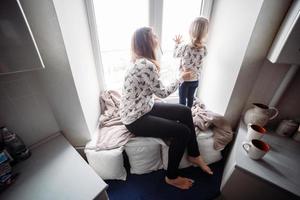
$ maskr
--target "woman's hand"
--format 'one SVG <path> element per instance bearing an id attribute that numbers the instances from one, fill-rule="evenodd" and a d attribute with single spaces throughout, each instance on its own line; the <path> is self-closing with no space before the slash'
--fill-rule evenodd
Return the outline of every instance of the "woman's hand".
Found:
<path id="1" fill-rule="evenodd" d="M 192 72 L 192 69 L 190 68 L 183 67 L 183 71 L 186 72 Z"/>
<path id="2" fill-rule="evenodd" d="M 180 44 L 182 41 L 182 35 L 175 35 L 175 38 L 172 40 L 174 40 L 176 44 Z"/>
<path id="3" fill-rule="evenodd" d="M 180 74 L 180 78 L 184 80 L 190 80 L 192 75 L 191 71 L 185 71 Z"/>

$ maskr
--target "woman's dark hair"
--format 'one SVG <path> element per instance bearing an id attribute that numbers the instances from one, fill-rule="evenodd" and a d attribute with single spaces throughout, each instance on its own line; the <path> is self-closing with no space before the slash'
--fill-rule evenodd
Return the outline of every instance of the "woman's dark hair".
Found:
<path id="1" fill-rule="evenodd" d="M 143 27 L 136 30 L 133 35 L 131 43 L 132 59 L 134 62 L 137 58 L 142 57 L 146 58 L 155 62 L 153 63 L 157 66 L 156 61 L 157 57 L 156 59 L 155 49 L 157 46 L 157 44 L 155 40 L 155 36 L 152 30 L 152 28 L 148 27 Z"/>

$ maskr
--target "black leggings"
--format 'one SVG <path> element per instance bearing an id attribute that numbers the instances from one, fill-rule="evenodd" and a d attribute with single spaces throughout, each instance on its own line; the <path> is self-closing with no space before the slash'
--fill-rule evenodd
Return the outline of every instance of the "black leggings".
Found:
<path id="1" fill-rule="evenodd" d="M 155 103 L 151 111 L 138 119 L 134 122 L 126 126 L 128 130 L 136 136 L 147 137 L 152 137 L 166 139 L 170 139 L 171 143 L 169 147 L 168 165 L 167 172 L 167 177 L 171 179 L 177 178 L 178 174 L 178 167 L 182 157 L 186 148 L 189 156 L 196 157 L 200 155 L 197 141 L 192 117 L 191 113 L 191 109 L 186 106 L 178 104 Z"/>

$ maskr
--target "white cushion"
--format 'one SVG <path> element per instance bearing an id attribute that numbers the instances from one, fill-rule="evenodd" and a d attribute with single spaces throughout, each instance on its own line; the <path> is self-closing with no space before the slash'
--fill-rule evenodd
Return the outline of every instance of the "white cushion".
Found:
<path id="1" fill-rule="evenodd" d="M 125 168 L 124 169 L 123 157 L 122 153 L 124 149 L 123 147 L 115 149 L 98 151 L 87 149 L 86 147 L 85 152 L 86 156 L 89 164 L 102 179 L 107 180 L 126 180 L 127 174 Z"/>
<path id="2" fill-rule="evenodd" d="M 213 137 L 213 133 L 214 134 L 211 129 L 204 131 L 202 131 L 198 129 L 196 129 L 197 140 L 201 139 L 205 139 Z"/>
<path id="3" fill-rule="evenodd" d="M 211 130 L 209 130 L 205 132 L 197 135 L 197 140 L 199 148 L 200 153 L 204 161 L 208 164 L 210 164 L 218 161 L 222 159 L 222 156 L 220 151 L 214 149 L 214 143 L 213 134 Z M 206 137 L 209 135 L 210 135 L 210 137 Z"/>
<path id="4" fill-rule="evenodd" d="M 130 165 L 130 172 L 133 174 L 143 174 L 162 169 L 161 149 L 161 145 L 164 142 L 160 139 L 148 137 L 135 137 L 130 139 L 128 143 L 125 146 L 125 150 L 127 154 Z"/>
<path id="5" fill-rule="evenodd" d="M 213 131 L 209 130 L 207 131 L 198 133 L 196 138 L 199 148 L 200 153 L 202 157 L 207 164 L 210 164 L 218 161 L 222 159 L 222 157 L 221 152 L 214 149 Z M 167 170 L 168 162 L 168 152 L 169 148 L 167 145 L 163 145 L 162 148 L 163 168 Z M 187 152 L 186 150 L 183 156 L 179 165 L 179 169 L 189 167 L 193 165 L 187 160 Z"/>

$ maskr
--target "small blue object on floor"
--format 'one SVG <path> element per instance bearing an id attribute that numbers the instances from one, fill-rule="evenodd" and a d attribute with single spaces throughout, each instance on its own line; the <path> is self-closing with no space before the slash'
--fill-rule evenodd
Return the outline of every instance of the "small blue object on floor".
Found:
<path id="1" fill-rule="evenodd" d="M 164 179 L 165 175 L 165 170 L 160 170 L 146 174 L 141 175 L 129 174 L 126 181 L 110 180 L 105 182 L 109 185 L 107 192 L 110 200 L 208 200 L 216 198 L 220 193 L 220 188 L 222 177 L 223 170 L 224 166 L 224 160 L 222 160 L 213 164 L 209 165 L 215 174 L 209 175 L 203 172 L 200 168 L 196 167 L 191 167 L 180 170 L 181 175 L 192 179 L 195 181 L 192 187 L 188 190 L 184 190 L 178 189 L 165 183 Z"/>

